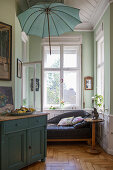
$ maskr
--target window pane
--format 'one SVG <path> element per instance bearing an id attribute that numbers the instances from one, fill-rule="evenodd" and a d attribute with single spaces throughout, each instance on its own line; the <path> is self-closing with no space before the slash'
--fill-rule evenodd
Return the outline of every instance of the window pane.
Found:
<path id="1" fill-rule="evenodd" d="M 45 71 L 45 76 L 44 74 L 45 78 L 44 76 L 45 80 L 44 91 L 45 98 L 44 96 L 45 103 L 43 103 L 47 106 L 48 105 L 53 105 L 51 106 L 57 105 L 59 104 L 60 96 L 60 82 L 59 84 L 60 80 L 60 72 L 52 71 L 54 72 L 47 71 L 49 72 Z"/>
<path id="2" fill-rule="evenodd" d="M 104 63 L 104 42 L 102 42 L 102 63 Z"/>
<path id="3" fill-rule="evenodd" d="M 77 48 L 74 46 L 64 46 L 64 60 L 63 67 L 68 67 L 66 68 L 71 67 L 77 67 L 78 65 L 77 52 Z"/>
<path id="4" fill-rule="evenodd" d="M 97 69 L 97 93 L 100 95 L 104 96 L 104 66 L 103 66 Z"/>
<path id="5" fill-rule="evenodd" d="M 101 46 L 99 42 L 97 44 L 97 50 L 98 48 L 97 53 L 97 57 L 98 55 L 97 60 L 97 65 L 100 65 L 101 63 Z"/>
<path id="6" fill-rule="evenodd" d="M 79 95 L 78 79 L 78 72 L 76 71 L 71 72 L 69 71 L 65 71 L 64 74 L 64 78 L 63 93 L 64 103 L 67 104 L 76 105 L 74 104 L 78 105 L 79 101 L 78 95 Z"/>
<path id="7" fill-rule="evenodd" d="M 51 46 L 51 56 L 50 54 L 50 50 L 49 46 L 45 46 L 44 49 L 44 68 L 59 68 L 60 66 L 60 47 L 58 46 Z"/>
<path id="8" fill-rule="evenodd" d="M 34 93 L 31 89 L 31 79 L 35 78 L 34 77 L 34 67 L 33 67 L 29 65 L 28 66 L 24 66 L 23 69 L 23 106 L 28 107 L 35 107 L 34 102 Z"/>

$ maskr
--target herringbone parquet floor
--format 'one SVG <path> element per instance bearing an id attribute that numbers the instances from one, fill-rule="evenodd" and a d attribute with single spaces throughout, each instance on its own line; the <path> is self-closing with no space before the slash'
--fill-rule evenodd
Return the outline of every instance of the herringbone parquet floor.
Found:
<path id="1" fill-rule="evenodd" d="M 101 153 L 98 155 L 94 155 L 87 153 L 87 149 L 90 147 L 85 143 L 81 142 L 78 143 L 76 142 L 72 143 L 58 143 L 48 144 L 47 151 L 47 156 L 46 161 L 45 163 L 39 162 L 36 163 L 30 166 L 23 169 L 24 170 L 113 170 L 113 156 L 110 155 L 106 153 L 98 146 L 96 147 L 101 150 Z"/>

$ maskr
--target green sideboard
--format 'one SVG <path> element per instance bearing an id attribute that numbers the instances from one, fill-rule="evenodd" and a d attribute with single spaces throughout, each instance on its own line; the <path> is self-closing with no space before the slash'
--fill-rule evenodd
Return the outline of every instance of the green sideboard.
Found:
<path id="1" fill-rule="evenodd" d="M 35 115 L 37 114 L 30 116 L 24 116 L 24 118 L 18 116 L 16 116 L 20 118 L 14 118 L 13 116 L 4 118 L 0 116 L 3 120 L 0 119 L 0 170 L 17 170 L 22 168 L 33 163 L 34 162 L 39 161 L 37 160 L 45 161 L 46 154 L 47 134 L 46 126 L 47 124 L 47 114 L 41 114 Z"/>

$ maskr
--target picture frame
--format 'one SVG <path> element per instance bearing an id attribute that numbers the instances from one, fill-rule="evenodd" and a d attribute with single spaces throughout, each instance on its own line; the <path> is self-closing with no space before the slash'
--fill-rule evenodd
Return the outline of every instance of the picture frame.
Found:
<path id="1" fill-rule="evenodd" d="M 22 78 L 22 61 L 17 58 L 17 76 L 18 78 Z"/>
<path id="2" fill-rule="evenodd" d="M 0 22 L 0 80 L 4 80 L 9 81 L 11 80 L 11 71 L 12 67 L 11 69 L 12 63 L 11 64 L 12 56 L 12 26 L 2 22 Z"/>
<path id="3" fill-rule="evenodd" d="M 93 77 L 87 76 L 89 77 L 85 77 L 84 80 L 85 91 L 86 90 L 93 90 Z"/>

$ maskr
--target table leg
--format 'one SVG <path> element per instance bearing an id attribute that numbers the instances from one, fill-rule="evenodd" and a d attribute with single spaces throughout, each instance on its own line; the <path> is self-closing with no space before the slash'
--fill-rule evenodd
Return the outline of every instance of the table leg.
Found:
<path id="1" fill-rule="evenodd" d="M 99 154 L 100 152 L 100 150 L 97 150 L 95 147 L 95 122 L 92 122 L 92 147 L 86 151 L 89 153 L 94 154 Z"/>

